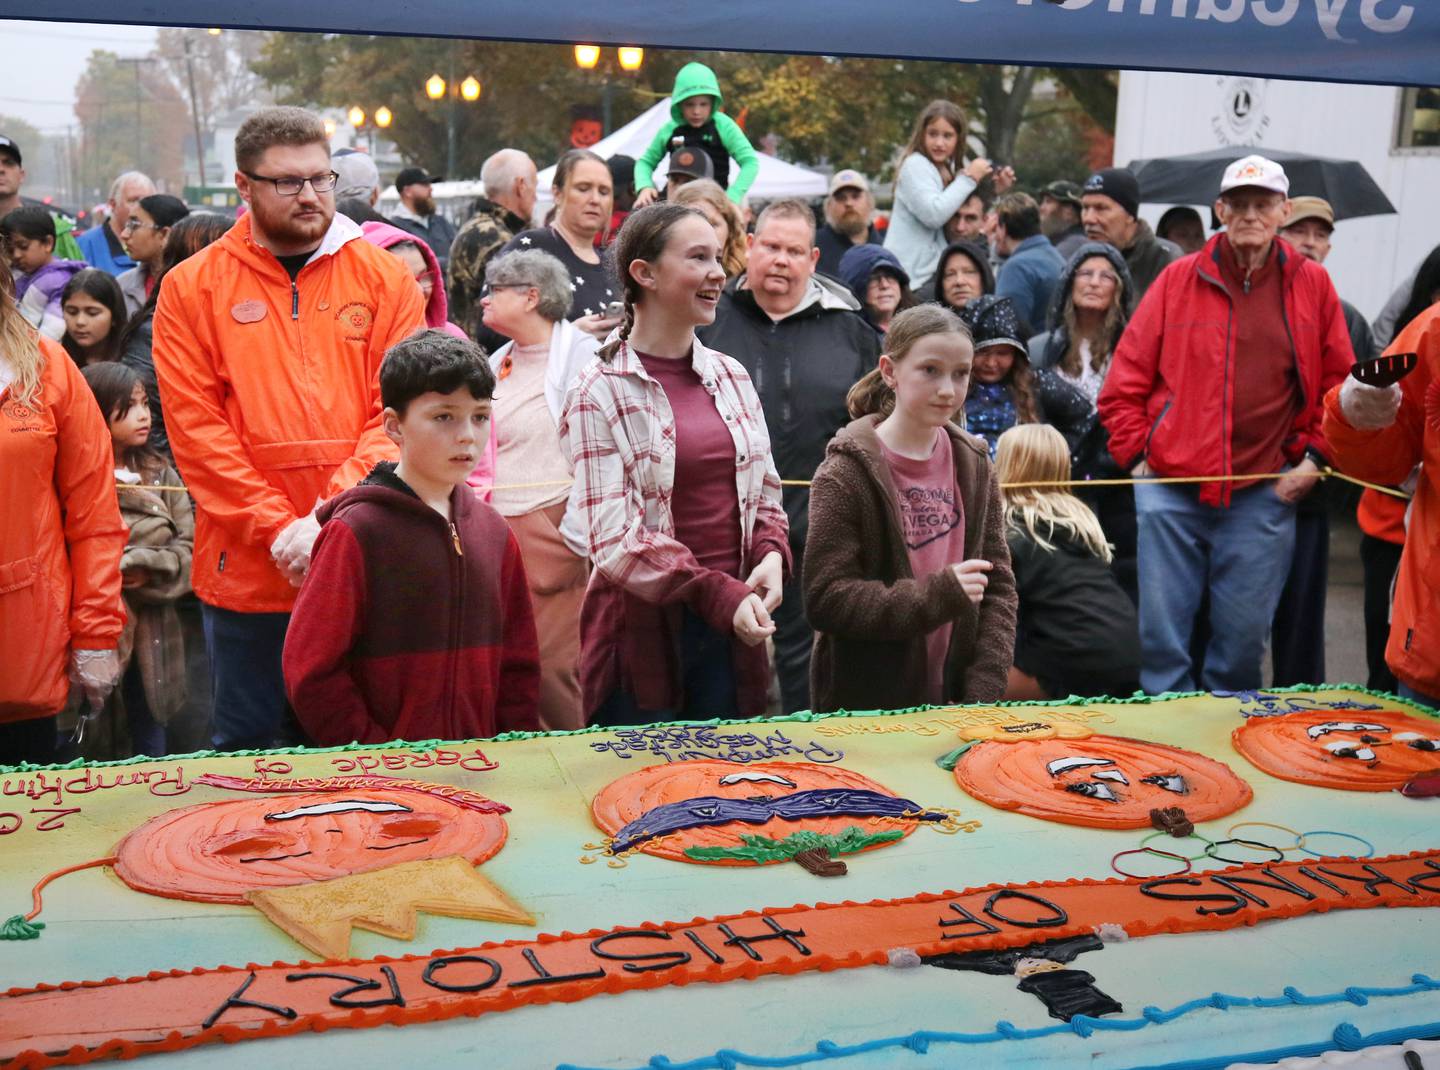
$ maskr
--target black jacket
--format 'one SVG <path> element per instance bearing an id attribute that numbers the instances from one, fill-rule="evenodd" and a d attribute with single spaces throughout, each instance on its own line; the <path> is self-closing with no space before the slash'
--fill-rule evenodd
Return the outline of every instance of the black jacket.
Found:
<path id="1" fill-rule="evenodd" d="M 875 331 L 860 316 L 857 303 L 843 285 L 817 274 L 799 310 L 774 323 L 743 286 L 744 274 L 725 287 L 713 324 L 698 331 L 702 343 L 737 360 L 750 374 L 762 404 L 775 460 L 781 479 L 810 480 L 824 458 L 827 444 L 836 432 L 850 422 L 845 400 L 851 386 L 878 363 L 879 341 Z M 808 525 L 809 487 L 784 487 L 790 542 L 798 560 L 804 546 Z"/>
<path id="2" fill-rule="evenodd" d="M 855 244 L 850 238 L 833 229 L 828 223 L 822 223 L 817 228 L 815 242 L 821 253 L 816 270 L 834 278 L 839 278 L 839 262 L 844 253 Z M 868 229 L 864 244 L 883 244 L 883 239 L 875 226 L 871 224 Z"/>
<path id="3" fill-rule="evenodd" d="M 1123 253 L 1136 288 L 1135 297 L 1136 305 L 1166 266 L 1183 256 L 1183 252 L 1178 245 L 1166 239 L 1157 238 L 1147 221 L 1140 220 L 1135 240 Z"/>
<path id="4" fill-rule="evenodd" d="M 1103 681 L 1117 689 L 1113 693 L 1138 687 L 1140 656 L 1136 610 L 1117 582 L 1109 565 L 1066 532 L 1057 531 L 1046 538 L 1056 549 L 1044 550 L 1024 530 L 1010 526 L 1007 536 L 1018 601 L 1015 665 L 1039 680 L 1061 697 L 1086 686 L 1082 681 Z"/>

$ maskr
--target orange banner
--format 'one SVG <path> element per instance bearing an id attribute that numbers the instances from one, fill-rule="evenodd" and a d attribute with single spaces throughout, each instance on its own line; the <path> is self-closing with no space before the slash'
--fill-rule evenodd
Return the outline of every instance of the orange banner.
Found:
<path id="1" fill-rule="evenodd" d="M 322 1029 L 416 1023 L 629 990 L 885 963 L 889 949 L 909 948 L 923 955 L 1018 946 L 1090 933 L 1103 924 L 1121 925 L 1131 937 L 1229 928 L 1336 909 L 1440 906 L 1440 850 L 1370 860 L 1326 859 L 1244 866 L 1178 877 L 997 886 L 884 901 L 797 906 L 708 919 L 535 938 L 425 955 L 296 966 L 277 965 L 154 973 L 141 977 L 13 989 L 0 997 L 0 1059 L 16 1059 L 16 1067 L 42 1067 L 186 1048 L 217 1040 L 235 1041 Z"/>

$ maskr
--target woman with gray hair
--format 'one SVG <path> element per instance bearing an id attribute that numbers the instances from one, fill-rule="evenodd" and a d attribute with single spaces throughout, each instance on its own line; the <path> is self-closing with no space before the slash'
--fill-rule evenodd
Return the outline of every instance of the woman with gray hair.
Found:
<path id="1" fill-rule="evenodd" d="M 486 268 L 487 292 L 481 302 L 485 326 L 512 339 L 495 351 L 490 360 L 498 383 L 492 411 L 492 435 L 496 444 L 495 485 L 491 503 L 507 520 L 521 547 L 533 602 L 541 663 L 540 720 L 548 731 L 584 728 L 578 672 L 580 611 L 589 571 L 577 510 L 570 509 L 571 463 L 561 446 L 557 429 L 568 388 L 595 356 L 599 340 L 567 319 L 574 293 L 568 269 L 558 258 L 538 249 L 513 251 L 497 257 Z"/>

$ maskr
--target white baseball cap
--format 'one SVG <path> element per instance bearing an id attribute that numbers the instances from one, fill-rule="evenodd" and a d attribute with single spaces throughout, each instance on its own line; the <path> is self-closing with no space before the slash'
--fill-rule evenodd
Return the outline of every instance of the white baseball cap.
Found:
<path id="1" fill-rule="evenodd" d="M 1220 188 L 1221 194 L 1243 187 L 1255 187 L 1288 196 L 1289 182 L 1284 170 L 1279 164 L 1260 155 L 1249 155 L 1232 163 L 1225 171 Z"/>

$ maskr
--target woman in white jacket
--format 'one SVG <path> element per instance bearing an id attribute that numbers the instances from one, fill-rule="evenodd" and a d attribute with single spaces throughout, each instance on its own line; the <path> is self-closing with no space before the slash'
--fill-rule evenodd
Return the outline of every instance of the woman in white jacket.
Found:
<path id="1" fill-rule="evenodd" d="M 932 279 L 940 255 L 947 243 L 944 233 L 945 224 L 993 169 L 989 159 L 976 159 L 961 168 L 968 122 L 961 108 L 946 100 L 935 100 L 925 107 L 918 117 L 910 140 L 903 154 L 895 186 L 893 212 L 883 245 L 894 253 L 910 276 L 912 288 L 918 291 Z"/>
<path id="2" fill-rule="evenodd" d="M 573 730 L 584 726 L 578 670 L 580 611 L 589 571 L 583 530 L 570 506 L 572 473 L 558 431 L 567 390 L 595 356 L 599 341 L 566 319 L 574 293 L 569 274 L 561 260 L 541 250 L 517 250 L 493 259 L 486 271 L 487 292 L 482 301 L 484 325 L 512 339 L 493 353 L 490 363 L 498 381 L 492 412 L 492 434 L 495 440 L 495 486 L 490 504 L 506 518 L 519 543 L 525 564 L 540 644 L 540 719 L 546 730 Z"/>

